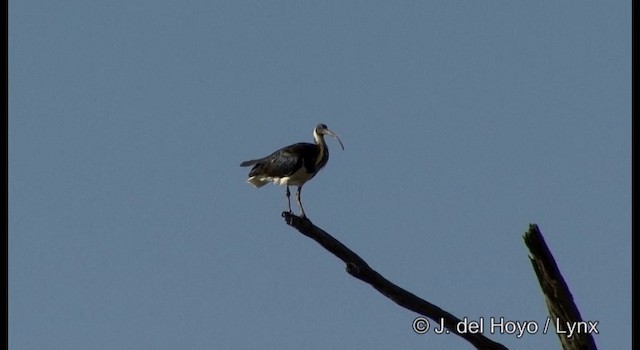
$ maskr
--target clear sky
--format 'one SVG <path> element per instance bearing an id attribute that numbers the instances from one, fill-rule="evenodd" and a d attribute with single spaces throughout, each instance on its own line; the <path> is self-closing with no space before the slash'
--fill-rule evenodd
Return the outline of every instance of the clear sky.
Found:
<path id="1" fill-rule="evenodd" d="M 327 167 L 303 189 L 303 203 L 311 220 L 350 247 L 386 278 L 461 318 L 544 323 L 548 313 L 521 236 L 530 223 L 538 223 L 585 320 L 599 321 L 596 343 L 602 350 L 631 348 L 631 47 L 631 1 L 622 1 L 174 1 L 111 0 L 107 1 L 13 1 L 9 1 L 9 349 L 445 349 L 471 349 L 465 341 L 453 335 L 415 334 L 410 327 L 417 314 L 400 307 L 364 283 L 347 275 L 340 261 L 284 223 L 280 215 L 286 207 L 284 188 L 270 185 L 257 190 L 245 182 L 249 169 L 238 167 L 241 161 L 264 156 L 280 147 L 312 139 L 314 125 L 324 122 L 343 139 L 345 150 L 328 138 L 331 156 Z M 556 334 L 488 334 L 484 335 L 513 349 L 559 349 Z"/>

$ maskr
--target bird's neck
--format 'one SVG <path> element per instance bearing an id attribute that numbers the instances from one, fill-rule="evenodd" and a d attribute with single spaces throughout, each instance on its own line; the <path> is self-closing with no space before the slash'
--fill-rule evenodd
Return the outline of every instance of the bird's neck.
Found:
<path id="1" fill-rule="evenodd" d="M 328 157 L 328 151 L 323 135 L 318 134 L 314 131 L 313 137 L 315 142 L 318 147 L 319 151 L 316 159 L 315 164 L 318 169 L 322 167 L 326 164 Z"/>
<path id="2" fill-rule="evenodd" d="M 314 130 L 313 137 L 316 144 L 321 147 L 325 147 L 325 141 L 323 135 L 319 134 Z"/>

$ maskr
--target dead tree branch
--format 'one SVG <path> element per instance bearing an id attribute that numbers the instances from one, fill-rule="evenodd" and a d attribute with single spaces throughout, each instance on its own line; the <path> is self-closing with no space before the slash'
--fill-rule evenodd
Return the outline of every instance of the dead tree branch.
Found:
<path id="1" fill-rule="evenodd" d="M 364 260 L 336 239 L 315 225 L 307 218 L 302 218 L 283 211 L 282 215 L 287 223 L 304 235 L 314 240 L 327 250 L 340 259 L 346 264 L 346 271 L 352 276 L 369 284 L 379 292 L 399 305 L 405 308 L 425 316 L 438 323 L 442 320 L 445 327 L 451 332 L 465 339 L 477 349 L 492 350 L 507 350 L 506 347 L 487 338 L 481 334 L 462 333 L 458 332 L 456 326 L 461 320 L 451 314 L 392 283 L 370 267 Z"/>
<path id="2" fill-rule="evenodd" d="M 542 290 L 544 294 L 551 321 L 555 327 L 561 343 L 564 350 L 593 350 L 597 349 L 590 331 L 585 331 L 569 333 L 569 327 L 578 325 L 591 326 L 595 327 L 595 324 L 583 321 L 579 311 L 573 300 L 573 297 L 559 270 L 554 258 L 549 250 L 537 225 L 531 223 L 523 238 L 530 252 L 530 259 Z"/>

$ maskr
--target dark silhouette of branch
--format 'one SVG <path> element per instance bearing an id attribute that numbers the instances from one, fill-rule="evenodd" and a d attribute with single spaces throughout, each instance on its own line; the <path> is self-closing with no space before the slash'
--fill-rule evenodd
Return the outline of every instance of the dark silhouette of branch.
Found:
<path id="1" fill-rule="evenodd" d="M 596 326 L 592 323 L 583 321 L 579 311 L 573 300 L 573 297 L 559 270 L 554 258 L 549 250 L 537 225 L 531 223 L 523 238 L 530 252 L 530 259 L 545 297 L 551 322 L 557 331 L 563 350 L 593 350 L 597 349 L 590 331 L 592 326 Z M 578 328 L 579 332 L 570 333 L 570 325 Z"/>
<path id="2" fill-rule="evenodd" d="M 464 333 L 458 332 L 456 325 L 462 321 L 451 314 L 392 283 L 370 267 L 363 259 L 336 239 L 312 223 L 309 219 L 296 216 L 288 212 L 283 212 L 282 215 L 287 223 L 304 235 L 314 240 L 327 250 L 340 259 L 346 264 L 346 271 L 352 276 L 369 284 L 379 292 L 399 305 L 405 308 L 425 316 L 435 321 L 439 324 L 442 320 L 445 328 L 463 338 L 473 345 L 476 349 L 495 350 L 507 350 L 506 347 L 487 338 L 481 334 Z"/>

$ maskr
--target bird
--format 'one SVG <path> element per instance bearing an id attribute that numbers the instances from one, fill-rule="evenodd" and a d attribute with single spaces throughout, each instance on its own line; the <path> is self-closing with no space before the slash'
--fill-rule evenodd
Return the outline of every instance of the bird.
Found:
<path id="1" fill-rule="evenodd" d="M 253 166 L 249 173 L 247 181 L 257 189 L 269 183 L 285 186 L 289 213 L 292 214 L 289 186 L 297 186 L 296 199 L 302 214 L 302 219 L 307 217 L 301 202 L 301 190 L 304 184 L 311 179 L 327 164 L 329 157 L 329 151 L 324 139 L 325 134 L 337 140 L 344 151 L 344 147 L 339 137 L 325 125 L 321 123 L 314 128 L 313 133 L 314 143 L 297 143 L 281 148 L 267 156 L 262 158 L 244 161 L 239 165 L 242 167 Z"/>

